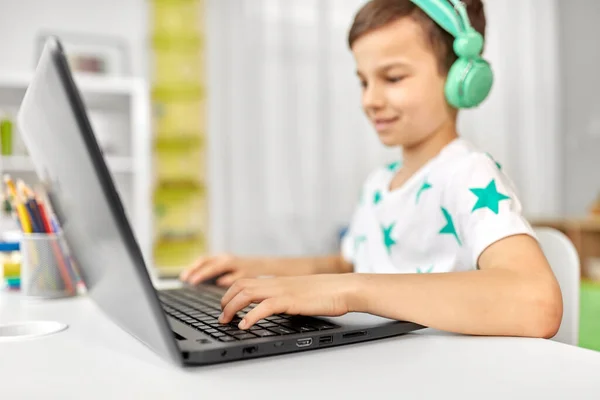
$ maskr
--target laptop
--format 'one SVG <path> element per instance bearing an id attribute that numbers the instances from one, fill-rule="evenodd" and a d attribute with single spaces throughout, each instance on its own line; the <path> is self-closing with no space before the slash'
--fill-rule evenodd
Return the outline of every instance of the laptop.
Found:
<path id="1" fill-rule="evenodd" d="M 38 177 L 46 190 L 71 251 L 88 289 L 88 295 L 111 320 L 165 359 L 180 365 L 204 365 L 321 349 L 401 335 L 424 327 L 413 323 L 397 321 L 356 313 L 334 318 L 324 318 L 276 315 L 261 321 L 249 331 L 238 330 L 237 323 L 254 305 L 242 310 L 231 324 L 223 325 L 216 321 L 221 312 L 220 303 L 224 290 L 210 284 L 195 286 L 184 285 L 172 290 L 157 290 L 153 285 L 141 251 L 97 142 L 59 39 L 51 36 L 46 42 L 37 67 L 18 114 L 20 129 L 35 166 Z"/>

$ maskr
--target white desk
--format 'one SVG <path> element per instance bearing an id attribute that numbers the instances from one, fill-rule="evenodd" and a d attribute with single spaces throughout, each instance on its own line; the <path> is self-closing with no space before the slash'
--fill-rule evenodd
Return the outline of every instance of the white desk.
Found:
<path id="1" fill-rule="evenodd" d="M 205 367 L 182 369 L 164 361 L 153 352 L 121 330 L 102 314 L 88 298 L 23 303 L 17 294 L 0 294 L 0 323 L 31 320 L 55 320 L 70 324 L 67 330 L 55 335 L 23 342 L 0 342 L 0 397 L 10 399 L 139 399 L 212 399 L 267 399 L 279 397 L 286 399 L 334 398 L 455 399 L 600 399 L 600 353 L 593 352 L 548 341 L 510 338 L 480 338 L 456 336 L 427 331 L 387 340 L 337 348 Z"/>

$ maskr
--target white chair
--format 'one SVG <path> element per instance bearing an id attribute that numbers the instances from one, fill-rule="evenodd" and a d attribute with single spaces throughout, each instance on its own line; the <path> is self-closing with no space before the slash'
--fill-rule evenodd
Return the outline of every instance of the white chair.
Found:
<path id="1" fill-rule="evenodd" d="M 551 228 L 537 228 L 535 231 L 542 249 L 558 281 L 561 288 L 563 299 L 563 319 L 559 330 L 553 340 L 564 343 L 577 346 L 579 338 L 580 288 L 580 260 L 576 249 L 568 237 L 561 232 Z"/>

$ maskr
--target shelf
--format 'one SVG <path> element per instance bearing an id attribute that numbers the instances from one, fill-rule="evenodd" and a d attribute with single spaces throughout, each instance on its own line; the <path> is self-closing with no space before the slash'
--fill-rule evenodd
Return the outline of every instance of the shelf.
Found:
<path id="1" fill-rule="evenodd" d="M 28 156 L 0 156 L 0 170 L 4 173 L 33 172 L 35 172 L 34 166 L 31 160 Z M 115 173 L 133 173 L 133 164 L 131 158 L 125 157 L 108 156 L 106 159 L 109 170 Z"/>
<path id="2" fill-rule="evenodd" d="M 80 74 L 75 76 L 75 81 L 87 107 L 114 110 L 126 110 L 130 105 L 131 98 L 137 94 L 141 90 L 145 90 L 145 86 L 144 81 L 138 78 L 118 77 L 102 77 L 90 75 Z M 32 75 L 24 73 L 18 74 L 4 74 L 0 73 L 0 107 L 9 105 L 17 108 L 20 104 L 29 85 Z"/>

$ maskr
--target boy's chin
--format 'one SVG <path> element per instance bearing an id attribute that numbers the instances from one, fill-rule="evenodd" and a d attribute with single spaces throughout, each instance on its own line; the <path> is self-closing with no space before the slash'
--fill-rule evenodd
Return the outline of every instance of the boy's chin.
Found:
<path id="1" fill-rule="evenodd" d="M 386 147 L 394 148 L 397 147 L 402 147 L 406 145 L 408 141 L 403 138 L 397 136 L 399 136 L 399 135 L 391 133 L 387 133 L 383 134 L 378 132 L 378 136 L 381 143 Z"/>

